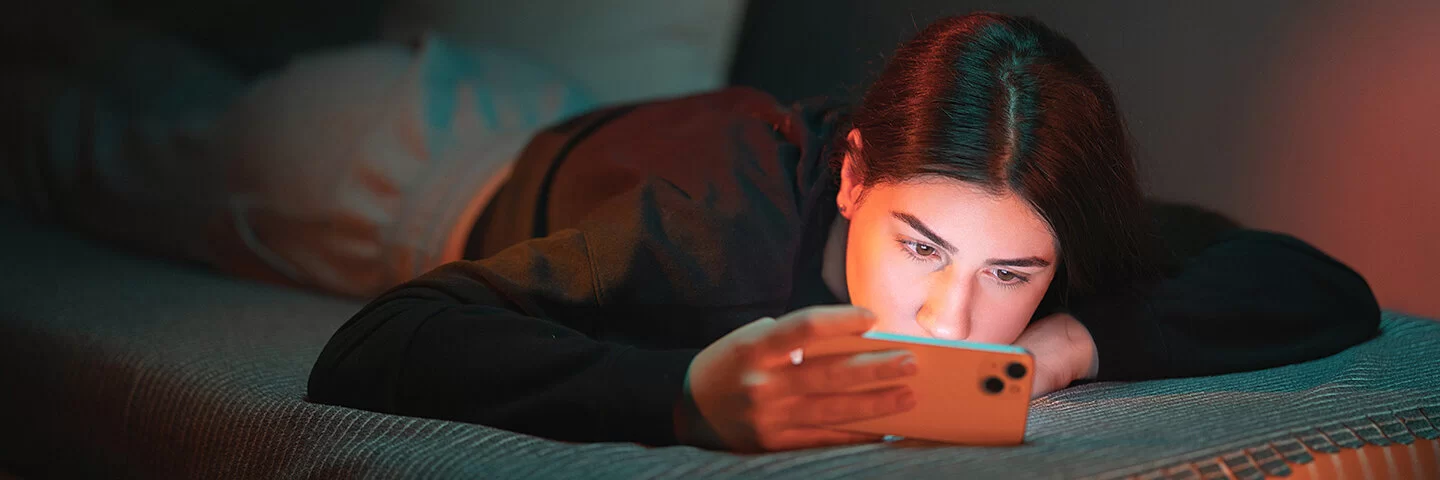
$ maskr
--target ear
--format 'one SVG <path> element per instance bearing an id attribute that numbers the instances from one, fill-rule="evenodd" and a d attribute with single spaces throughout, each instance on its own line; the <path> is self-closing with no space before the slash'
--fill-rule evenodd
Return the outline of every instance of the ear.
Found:
<path id="1" fill-rule="evenodd" d="M 855 166 L 854 152 L 860 152 L 863 144 L 861 135 L 858 129 L 851 129 L 847 136 L 847 141 L 850 145 L 849 151 L 844 154 L 842 165 L 840 190 L 836 200 L 841 214 L 847 220 L 851 219 L 858 207 L 858 204 L 863 188 Z"/>

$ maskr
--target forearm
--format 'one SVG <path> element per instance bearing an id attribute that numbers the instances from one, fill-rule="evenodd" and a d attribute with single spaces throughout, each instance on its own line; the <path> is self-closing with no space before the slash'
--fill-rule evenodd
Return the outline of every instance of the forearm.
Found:
<path id="1" fill-rule="evenodd" d="M 395 289 L 365 307 L 336 332 L 319 357 L 309 379 L 309 396 L 315 401 L 381 412 L 472 422 L 566 441 L 630 441 L 655 445 L 675 443 L 671 415 L 674 397 L 681 391 L 684 374 L 696 350 L 648 350 L 594 339 L 576 328 L 586 322 L 573 319 L 571 324 L 533 317 L 505 305 L 504 296 L 449 267 Z"/>
<path id="2" fill-rule="evenodd" d="M 1212 375 L 1274 367 L 1328 356 L 1374 336 L 1379 320 L 1379 308 L 1365 280 L 1350 268 L 1299 240 L 1286 235 L 1255 231 L 1242 231 L 1229 235 L 1187 262 L 1177 276 L 1104 297 L 1087 299 L 1070 308 L 1092 336 L 1099 356 L 1107 363 L 1094 377 L 1103 380 L 1133 380 Z"/>

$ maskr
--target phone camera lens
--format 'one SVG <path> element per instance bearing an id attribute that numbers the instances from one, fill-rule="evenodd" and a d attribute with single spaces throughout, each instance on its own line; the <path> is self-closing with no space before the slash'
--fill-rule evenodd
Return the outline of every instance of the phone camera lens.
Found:
<path id="1" fill-rule="evenodd" d="M 993 376 L 986 378 L 983 383 L 983 386 L 986 392 L 992 394 L 996 394 L 1000 393 L 1004 390 L 1005 384 L 1000 378 Z"/>
<path id="2" fill-rule="evenodd" d="M 1026 375 L 1027 371 L 1026 367 L 1024 365 L 1017 362 L 1012 362 L 1006 366 L 1006 372 L 1008 376 L 1014 379 L 1018 379 L 1022 378 Z"/>

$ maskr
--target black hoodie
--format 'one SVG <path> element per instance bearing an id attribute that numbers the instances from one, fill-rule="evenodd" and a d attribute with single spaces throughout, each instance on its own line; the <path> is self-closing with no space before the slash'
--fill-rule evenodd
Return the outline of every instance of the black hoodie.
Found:
<path id="1" fill-rule="evenodd" d="M 310 400 L 388 413 L 466 421 L 567 441 L 629 441 L 652 445 L 674 444 L 672 409 L 681 398 L 687 366 L 700 349 L 744 323 L 813 305 L 840 303 L 820 279 L 820 264 L 828 229 L 836 214 L 837 177 L 827 163 L 826 144 L 839 126 L 839 111 L 819 101 L 787 107 L 752 89 L 732 88 L 702 95 L 609 108 L 582 115 L 538 134 L 522 154 L 510 178 L 480 216 L 467 249 L 467 260 L 450 263 L 383 293 L 343 325 L 323 350 L 308 379 Z M 1380 309 L 1362 276 L 1292 236 L 1239 229 L 1209 239 L 1174 275 L 1116 294 L 1077 301 L 1068 309 L 1092 333 L 1100 360 L 1098 380 L 1136 380 L 1217 374 L 1265 368 L 1325 357 L 1372 337 L 1377 331 Z"/>

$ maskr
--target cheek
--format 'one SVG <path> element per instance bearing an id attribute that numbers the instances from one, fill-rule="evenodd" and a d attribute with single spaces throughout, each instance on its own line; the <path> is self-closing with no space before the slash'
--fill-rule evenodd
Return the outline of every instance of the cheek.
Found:
<path id="1" fill-rule="evenodd" d="M 1013 295 L 1001 294 L 997 297 L 988 298 L 984 305 L 979 305 L 975 314 L 972 336 L 968 340 L 988 343 L 1007 344 L 1012 343 L 1026 327 L 1039 301 L 1038 297 L 1033 301 L 1017 298 Z"/>
<path id="2" fill-rule="evenodd" d="M 882 238 L 857 238 L 852 236 L 852 242 L 847 246 L 846 277 L 852 304 L 869 309 L 877 314 L 879 320 L 876 330 L 907 334 L 917 334 L 910 329 L 915 326 L 914 315 L 923 299 L 923 287 L 915 284 L 914 275 L 918 268 L 911 265 Z"/>
<path id="3" fill-rule="evenodd" d="M 988 295 L 983 305 L 978 305 L 975 316 L 974 334 L 971 339 L 980 342 L 1004 344 L 1013 343 L 1028 325 L 1030 320 L 1044 296 L 1046 289 L 1026 290 L 1021 292 L 1000 290 L 993 295 Z M 1049 279 L 1043 279 L 1043 285 L 1049 285 Z M 1042 282 L 1041 278 L 1035 281 Z"/>

